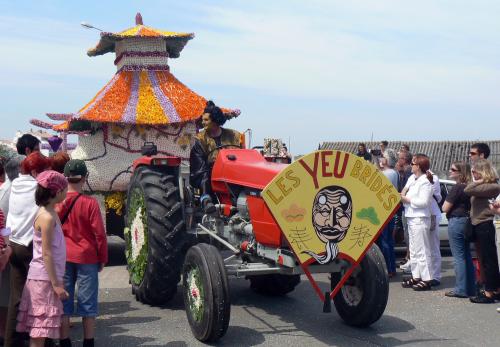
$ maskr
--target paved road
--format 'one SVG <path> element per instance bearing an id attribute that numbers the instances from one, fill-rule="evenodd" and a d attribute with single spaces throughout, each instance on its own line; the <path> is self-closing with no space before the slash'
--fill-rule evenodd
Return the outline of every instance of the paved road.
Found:
<path id="1" fill-rule="evenodd" d="M 400 276 L 391 281 L 389 302 L 384 316 L 369 329 L 355 329 L 345 325 L 335 312 L 328 314 L 322 313 L 322 306 L 308 282 L 304 279 L 294 292 L 283 298 L 269 298 L 258 295 L 249 290 L 249 283 L 243 279 L 231 280 L 231 294 L 232 306 L 230 326 L 226 336 L 216 345 L 225 346 L 387 346 L 500 346 L 500 315 L 496 311 L 497 305 L 482 305 L 472 304 L 467 300 L 446 298 L 443 293 L 451 288 L 454 282 L 451 257 L 444 257 L 443 262 L 444 273 L 442 286 L 430 292 L 415 292 L 410 289 L 402 289 L 399 283 Z M 168 306 L 159 308 L 137 303 L 130 291 L 126 269 L 123 265 L 108 267 L 101 273 L 100 307 L 101 311 L 97 328 L 97 338 L 100 346 L 203 346 L 191 334 L 184 311 L 182 298 L 179 292 Z M 81 326 L 77 322 L 71 331 L 74 338 L 81 335 Z M 324 274 L 318 278 L 326 287 L 327 279 Z"/>

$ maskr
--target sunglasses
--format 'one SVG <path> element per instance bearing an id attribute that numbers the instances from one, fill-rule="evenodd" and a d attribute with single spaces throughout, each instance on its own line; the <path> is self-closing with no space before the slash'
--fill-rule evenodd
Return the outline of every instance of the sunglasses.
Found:
<path id="1" fill-rule="evenodd" d="M 454 172 L 458 172 L 459 170 L 455 168 L 450 168 L 450 171 Z"/>
<path id="2" fill-rule="evenodd" d="M 469 152 L 469 155 L 472 156 L 478 155 L 478 152 L 471 152 L 473 151 Z"/>

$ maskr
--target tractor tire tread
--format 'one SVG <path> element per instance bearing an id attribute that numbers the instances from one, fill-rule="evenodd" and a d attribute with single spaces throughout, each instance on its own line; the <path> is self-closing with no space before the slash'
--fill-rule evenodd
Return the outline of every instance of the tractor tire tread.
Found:
<path id="1" fill-rule="evenodd" d="M 147 213 L 148 225 L 148 255 L 147 264 L 144 276 L 140 284 L 132 284 L 136 299 L 144 304 L 159 305 L 164 304 L 170 300 L 176 293 L 183 261 L 183 256 L 187 241 L 186 234 L 182 233 L 184 224 L 181 208 L 176 208 L 173 212 L 170 206 L 181 205 L 177 186 L 178 182 L 173 175 L 169 175 L 154 168 L 145 167 L 138 169 L 137 173 L 132 177 L 131 189 L 139 188 L 143 191 Z M 176 191 L 169 195 L 164 192 Z M 168 195 L 170 202 L 166 199 Z"/>

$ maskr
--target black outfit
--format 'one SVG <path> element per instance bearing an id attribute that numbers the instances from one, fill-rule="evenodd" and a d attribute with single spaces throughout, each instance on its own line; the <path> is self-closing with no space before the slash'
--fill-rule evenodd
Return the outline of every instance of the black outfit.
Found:
<path id="1" fill-rule="evenodd" d="M 452 208 L 448 211 L 446 215 L 447 219 L 455 217 L 468 217 L 471 205 L 470 204 L 470 197 L 463 192 L 467 184 L 459 183 L 452 187 L 446 198 L 446 201 L 452 204 Z"/>
<path id="2" fill-rule="evenodd" d="M 29 269 L 29 265 L 33 256 L 33 247 L 31 242 L 26 248 L 26 246 L 11 242 L 12 253 L 10 259 L 10 293 L 8 310 L 6 324 L 4 345 L 7 347 L 11 347 L 23 346 L 23 341 L 29 340 L 29 334 L 16 332 L 17 318 L 18 310 L 21 300 L 22 293 L 26 282 Z"/>
<path id="3" fill-rule="evenodd" d="M 366 152 L 364 153 L 358 152 L 355 154 L 359 157 L 363 157 L 365 160 L 370 161 L 372 160 L 372 155 L 370 153 Z"/>
<path id="4" fill-rule="evenodd" d="M 486 291 L 496 291 L 500 286 L 500 277 L 497 252 L 495 240 L 495 227 L 492 221 L 486 221 L 473 226 L 474 232 L 481 248 L 480 254 L 480 262 L 482 266 L 482 270 L 484 273 L 484 285 Z"/>
<path id="5" fill-rule="evenodd" d="M 211 182 L 210 180 L 212 167 L 217 157 L 220 146 L 226 146 L 241 147 L 241 134 L 233 129 L 222 128 L 219 137 L 212 137 L 208 135 L 206 131 L 202 131 L 197 135 L 194 146 L 191 150 L 190 157 L 190 185 L 193 187 L 201 190 L 202 196 L 206 194 L 211 194 Z"/>
<path id="6" fill-rule="evenodd" d="M 202 195 L 211 193 L 211 171 L 213 164 L 208 163 L 208 158 L 203 148 L 199 139 L 195 139 L 195 144 L 191 150 L 190 157 L 190 185 L 195 188 L 200 189 Z M 220 146 L 220 137 L 214 139 L 217 145 Z"/>

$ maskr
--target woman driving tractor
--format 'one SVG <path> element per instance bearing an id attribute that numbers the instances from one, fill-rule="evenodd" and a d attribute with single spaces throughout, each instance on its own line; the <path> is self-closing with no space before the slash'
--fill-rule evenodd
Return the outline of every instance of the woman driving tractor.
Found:
<path id="1" fill-rule="evenodd" d="M 237 131 L 221 127 L 225 124 L 227 119 L 220 108 L 215 105 L 212 101 L 208 101 L 204 110 L 201 120 L 204 130 L 198 133 L 193 147 L 190 154 L 190 186 L 201 190 L 201 196 L 200 201 L 205 213 L 210 214 L 215 212 L 215 206 L 213 203 L 211 195 L 212 192 L 210 179 L 212 167 L 218 154 L 220 148 L 225 147 L 242 147 L 241 138 L 241 134 Z"/>

